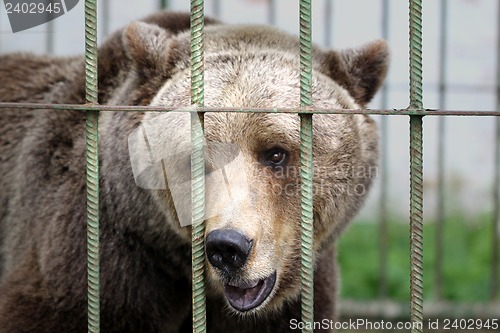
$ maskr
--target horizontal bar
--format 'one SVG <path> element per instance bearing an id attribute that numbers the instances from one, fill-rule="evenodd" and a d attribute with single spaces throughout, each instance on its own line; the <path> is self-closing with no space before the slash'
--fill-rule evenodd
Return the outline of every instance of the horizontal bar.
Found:
<path id="1" fill-rule="evenodd" d="M 223 108 L 200 107 L 189 109 L 182 109 L 171 107 L 147 106 L 127 106 L 105 105 L 60 104 L 19 103 L 10 103 L 0 102 L 0 113 L 2 109 L 32 109 L 73 110 L 88 111 L 92 110 L 99 111 L 147 112 L 145 111 L 162 112 L 176 111 L 179 112 L 232 112 L 255 113 L 300 113 L 323 114 L 353 114 L 376 115 L 397 115 L 438 116 L 500 116 L 500 111 L 483 110 L 469 111 L 427 109 L 423 110 L 401 109 L 332 109 L 296 108 Z"/>
<path id="2" fill-rule="evenodd" d="M 405 321 L 409 320 L 409 310 L 410 304 L 405 301 L 397 301 L 389 300 L 373 301 L 365 300 L 361 301 L 349 299 L 340 300 L 339 308 L 341 309 L 340 318 L 341 322 L 359 318 L 373 322 L 382 320 L 387 321 Z M 500 302 L 473 302 L 469 303 L 461 302 L 437 301 L 424 301 L 424 315 L 425 319 L 424 324 L 427 325 L 428 320 L 433 321 L 436 319 L 448 319 L 452 320 L 457 319 L 482 319 L 485 321 L 493 318 L 497 318 L 500 311 Z M 442 329 L 443 322 L 441 322 L 440 329 Z"/>

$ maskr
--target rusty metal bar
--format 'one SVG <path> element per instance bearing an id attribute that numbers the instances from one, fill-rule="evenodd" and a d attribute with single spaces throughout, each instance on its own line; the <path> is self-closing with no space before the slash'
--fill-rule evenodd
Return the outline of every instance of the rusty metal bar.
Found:
<path id="1" fill-rule="evenodd" d="M 423 313 L 423 115 L 411 115 L 410 118 L 410 288 L 411 306 L 410 317 L 413 324 L 412 333 L 423 333 Z M 409 0 L 410 10 L 409 21 L 410 29 L 410 104 L 409 109 L 418 110 L 423 109 L 423 90 L 422 67 L 422 0 Z"/>
<path id="2" fill-rule="evenodd" d="M 388 155 L 389 151 L 388 146 L 388 119 L 384 115 L 381 120 L 381 128 L 380 132 L 381 140 L 381 155 L 380 180 L 379 217 L 379 297 L 383 299 L 387 297 L 387 278 L 388 244 L 388 233 L 387 229 L 388 217 L 388 210 L 387 206 L 388 202 Z M 383 0 L 382 5 L 382 14 L 381 18 L 382 28 L 382 39 L 389 40 L 389 0 Z M 388 105 L 388 85 L 386 81 L 382 88 L 381 95 L 381 103 L 382 109 L 386 109 Z"/>
<path id="3" fill-rule="evenodd" d="M 423 145 L 423 137 L 422 133 L 423 121 L 423 116 L 410 116 L 410 286 L 411 308 L 411 321 L 414 323 L 422 323 L 423 319 L 422 315 L 423 311 L 423 155 L 422 151 Z M 412 333 L 420 332 L 422 330 L 412 329 Z"/>
<path id="4" fill-rule="evenodd" d="M 140 106 L 93 105 L 69 104 L 21 103 L 0 102 L 0 110 L 9 108 L 12 109 L 41 109 L 64 110 L 77 110 L 84 111 L 88 110 L 101 111 L 113 111 L 134 112 L 159 111 L 166 112 L 170 111 L 185 112 L 232 112 L 255 113 L 297 113 L 326 114 L 351 114 L 403 116 L 467 116 L 490 117 L 500 116 L 500 111 L 482 110 L 471 111 L 449 110 L 425 109 L 420 110 L 408 109 L 320 109 L 313 109 L 305 107 L 297 108 L 227 108 L 199 107 L 188 110 L 180 110 L 174 107 Z"/>

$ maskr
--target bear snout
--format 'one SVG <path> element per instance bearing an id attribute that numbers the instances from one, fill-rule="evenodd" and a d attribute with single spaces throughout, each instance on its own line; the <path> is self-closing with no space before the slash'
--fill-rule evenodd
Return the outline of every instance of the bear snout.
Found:
<path id="1" fill-rule="evenodd" d="M 238 231 L 231 229 L 221 229 L 212 231 L 207 235 L 205 244 L 207 257 L 211 265 L 228 275 L 232 275 L 237 271 L 244 266 L 248 259 L 253 245 L 253 240 L 250 240 L 244 235 Z"/>

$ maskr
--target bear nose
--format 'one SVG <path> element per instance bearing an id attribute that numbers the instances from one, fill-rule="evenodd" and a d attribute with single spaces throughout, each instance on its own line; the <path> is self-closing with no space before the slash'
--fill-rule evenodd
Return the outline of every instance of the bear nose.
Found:
<path id="1" fill-rule="evenodd" d="M 206 239 L 206 254 L 210 263 L 215 267 L 220 269 L 228 273 L 230 273 L 242 267 L 246 262 L 249 256 L 253 244 L 253 240 L 249 240 L 245 236 L 236 230 L 229 229 L 213 230 L 208 235 Z"/>

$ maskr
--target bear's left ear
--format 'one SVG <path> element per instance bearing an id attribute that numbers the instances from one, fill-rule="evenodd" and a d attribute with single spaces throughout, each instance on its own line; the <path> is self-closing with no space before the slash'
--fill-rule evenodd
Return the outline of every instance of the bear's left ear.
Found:
<path id="1" fill-rule="evenodd" d="M 324 64 L 327 68 L 327 74 L 334 80 L 348 90 L 357 103 L 364 107 L 373 97 L 384 81 L 388 69 L 389 61 L 389 51 L 387 43 L 383 40 L 379 40 L 357 49 L 350 49 L 342 51 L 330 51 L 325 54 L 326 60 Z"/>
<path id="2" fill-rule="evenodd" d="M 125 28 L 122 36 L 123 42 L 127 55 L 141 72 L 145 74 L 152 73 L 163 73 L 167 71 L 171 68 L 171 64 L 172 42 L 171 34 L 166 30 L 156 25 L 142 22 L 134 22 Z"/>

